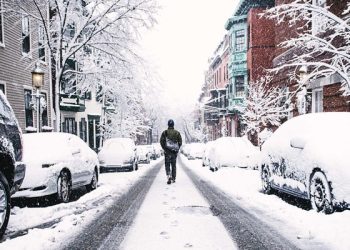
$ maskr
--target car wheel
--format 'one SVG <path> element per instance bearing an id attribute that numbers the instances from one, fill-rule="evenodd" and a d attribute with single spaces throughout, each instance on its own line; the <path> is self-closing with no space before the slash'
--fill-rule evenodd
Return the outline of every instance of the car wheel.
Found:
<path id="1" fill-rule="evenodd" d="M 332 196 L 330 186 L 324 173 L 317 171 L 312 174 L 310 182 L 310 199 L 312 207 L 312 208 L 318 212 L 322 211 L 326 214 L 328 214 L 333 213 L 334 209 L 334 207 L 332 203 Z"/>
<path id="2" fill-rule="evenodd" d="M 71 181 L 70 179 L 67 171 L 62 171 L 60 174 L 60 175 L 57 182 L 58 186 L 58 192 L 57 197 L 58 201 L 66 203 L 69 202 L 71 194 Z"/>
<path id="3" fill-rule="evenodd" d="M 7 226 L 9 219 L 11 206 L 10 205 L 10 189 L 7 180 L 2 173 L 1 171 L 0 173 L 0 237 L 2 237 L 7 227 Z"/>
<path id="4" fill-rule="evenodd" d="M 264 165 L 263 167 L 262 165 L 261 175 L 262 187 L 262 191 L 266 194 L 271 194 L 272 192 L 271 184 L 270 181 L 271 175 L 268 167 Z"/>
<path id="5" fill-rule="evenodd" d="M 88 192 L 89 192 L 96 189 L 97 187 L 98 180 L 97 175 L 97 171 L 95 170 L 94 169 L 92 179 L 90 184 L 86 185 L 86 188 Z"/>

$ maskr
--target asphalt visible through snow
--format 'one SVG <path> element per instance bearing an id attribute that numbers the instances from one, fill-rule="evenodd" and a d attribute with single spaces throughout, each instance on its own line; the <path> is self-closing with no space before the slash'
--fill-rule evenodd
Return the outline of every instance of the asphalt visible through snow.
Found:
<path id="1" fill-rule="evenodd" d="M 169 207 L 168 213 L 163 213 L 165 221 L 170 219 L 171 213 L 177 216 L 177 228 L 186 227 L 186 222 L 181 225 L 181 217 L 175 214 L 179 212 L 188 214 L 188 209 L 200 211 L 205 215 L 207 211 L 216 218 L 220 220 L 223 225 L 221 231 L 234 241 L 236 245 L 226 249 L 233 249 L 237 246 L 240 249 L 299 249 L 276 231 L 267 225 L 258 218 L 245 210 L 235 203 L 233 199 L 223 193 L 214 186 L 204 181 L 198 176 L 189 167 L 184 165 L 180 160 L 178 163 L 179 172 L 185 172 L 187 176 L 182 179 L 188 179 L 186 187 L 182 187 L 180 176 L 178 181 L 174 184 L 172 184 L 170 189 L 166 187 L 164 177 L 159 185 L 159 175 L 164 173 L 159 171 L 164 168 L 164 161 L 161 162 L 151 169 L 136 183 L 131 187 L 129 191 L 116 200 L 112 206 L 107 209 L 104 213 L 93 221 L 72 241 L 67 243 L 64 249 L 118 249 L 122 248 L 128 250 L 128 246 L 124 241 L 134 244 L 138 242 L 137 234 L 145 232 L 152 236 L 151 231 L 163 228 L 162 222 L 158 220 L 150 229 L 141 231 L 133 228 L 133 223 L 137 224 L 137 216 L 141 209 L 148 206 L 148 211 L 152 210 L 146 195 L 151 192 L 153 197 L 157 195 L 166 197 L 164 192 L 168 192 L 175 188 L 170 196 L 174 196 L 166 202 L 162 200 L 159 201 L 163 207 Z M 189 199 L 179 198 L 183 193 L 176 195 L 177 189 L 186 188 L 189 194 L 192 192 L 196 192 L 204 197 L 205 202 L 202 207 L 187 207 L 186 212 L 185 207 L 177 207 L 175 206 L 186 204 Z M 162 237 L 169 241 L 170 236 L 177 237 L 178 233 L 171 234 L 171 228 L 175 226 L 173 224 L 168 226 L 168 230 L 153 233 L 158 237 Z M 143 235 L 140 239 L 141 243 L 140 249 L 148 244 L 154 244 L 147 242 L 148 238 Z M 186 248 L 191 247 L 196 247 L 195 240 L 182 246 Z M 209 244 L 211 244 L 210 239 L 214 241 L 214 238 L 208 237 Z M 171 208 L 171 202 L 175 202 Z M 202 210 L 207 206 L 208 210 Z M 131 242 L 129 233 L 131 233 Z M 187 226 L 191 226 L 188 222 Z"/>
<path id="2" fill-rule="evenodd" d="M 299 249 L 276 231 L 255 216 L 243 209 L 229 197 L 209 183 L 203 180 L 188 167 L 180 161 L 181 166 L 183 166 L 185 171 L 190 178 L 201 193 L 207 200 L 209 202 L 212 213 L 219 218 L 232 238 L 236 243 L 239 249 L 285 249 L 283 250 L 292 249 Z"/>
<path id="3" fill-rule="evenodd" d="M 160 169 L 163 164 L 164 163 L 160 162 L 143 176 L 123 195 L 116 200 L 103 214 L 94 220 L 86 227 L 83 230 L 75 239 L 67 244 L 64 248 L 68 250 L 95 249 L 118 249 L 134 219 L 143 201 Z"/>

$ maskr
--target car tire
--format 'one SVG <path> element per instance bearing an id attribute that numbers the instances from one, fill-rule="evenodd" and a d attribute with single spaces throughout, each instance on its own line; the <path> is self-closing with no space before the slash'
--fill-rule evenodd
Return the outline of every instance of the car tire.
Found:
<path id="1" fill-rule="evenodd" d="M 7 180 L 3 174 L 4 173 L 0 172 L 0 206 L 5 210 L 2 212 L 0 212 L 0 238 L 2 237 L 7 227 L 10 215 L 11 206 L 10 203 L 10 188 Z"/>
<path id="2" fill-rule="evenodd" d="M 98 179 L 97 175 L 97 171 L 95 169 L 92 177 L 91 182 L 90 184 L 86 185 L 86 188 L 88 192 L 95 190 L 97 187 Z"/>
<path id="3" fill-rule="evenodd" d="M 271 174 L 268 166 L 263 165 L 261 170 L 261 174 L 262 188 L 263 193 L 267 194 L 271 194 L 272 192 L 271 181 L 270 183 Z"/>
<path id="4" fill-rule="evenodd" d="M 67 171 L 62 171 L 59 176 L 57 182 L 57 200 L 60 202 L 66 203 L 69 202 L 71 194 L 71 181 L 69 175 Z"/>
<path id="5" fill-rule="evenodd" d="M 310 182 L 310 200 L 312 208 L 318 212 L 323 212 L 326 214 L 330 214 L 334 212 L 334 207 L 332 201 L 332 197 L 331 188 L 324 173 L 320 171 L 316 171 L 311 175 Z"/>

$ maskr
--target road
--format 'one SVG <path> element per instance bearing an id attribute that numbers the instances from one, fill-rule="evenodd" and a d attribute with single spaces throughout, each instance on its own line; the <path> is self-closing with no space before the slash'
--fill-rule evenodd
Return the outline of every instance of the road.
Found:
<path id="1" fill-rule="evenodd" d="M 176 183 L 167 186 L 162 163 L 158 164 L 143 177 L 126 193 L 118 199 L 114 203 L 108 210 L 83 230 L 81 234 L 72 241 L 68 243 L 65 249 L 152 249 L 177 249 L 186 248 L 209 249 L 297 249 L 297 247 L 256 217 L 250 214 L 239 206 L 230 198 L 208 183 L 200 179 L 191 168 L 191 166 L 186 166 L 180 161 L 178 165 L 178 177 Z"/>

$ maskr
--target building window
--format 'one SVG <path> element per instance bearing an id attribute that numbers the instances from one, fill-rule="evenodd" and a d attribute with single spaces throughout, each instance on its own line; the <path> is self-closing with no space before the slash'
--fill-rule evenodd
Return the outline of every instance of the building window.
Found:
<path id="1" fill-rule="evenodd" d="M 79 123 L 79 131 L 80 137 L 83 141 L 87 142 L 87 123 L 85 118 L 84 119 L 83 117 Z"/>
<path id="2" fill-rule="evenodd" d="M 244 76 L 236 76 L 235 79 L 235 96 L 238 97 L 245 97 L 245 91 L 244 80 Z"/>
<path id="3" fill-rule="evenodd" d="M 38 56 L 41 61 L 45 61 L 45 34 L 44 27 L 41 25 L 39 25 L 38 28 Z"/>
<path id="4" fill-rule="evenodd" d="M 68 94 L 76 94 L 76 87 L 77 81 L 76 74 L 73 72 L 77 71 L 77 64 L 75 59 L 73 58 L 68 58 L 64 68 L 65 72 L 70 71 L 70 73 L 65 73 L 62 80 L 61 89 L 63 93 Z"/>
<path id="5" fill-rule="evenodd" d="M 6 95 L 5 84 L 5 83 L 0 82 L 0 91 L 2 91 L 4 95 Z"/>
<path id="6" fill-rule="evenodd" d="M 313 13 L 312 20 L 312 34 L 315 35 L 321 32 L 325 31 L 327 23 L 328 22 L 330 21 L 327 17 L 321 14 L 315 13 Z M 313 5 L 315 5 L 324 8 L 326 7 L 326 0 L 313 0 Z"/>
<path id="7" fill-rule="evenodd" d="M 25 126 L 28 127 L 33 127 L 33 117 L 32 100 L 32 91 L 30 90 L 25 89 L 24 92 L 25 116 Z"/>
<path id="8" fill-rule="evenodd" d="M 236 52 L 240 52 L 244 50 L 245 48 L 245 31 L 243 30 L 239 30 L 235 32 L 235 50 Z"/>
<path id="9" fill-rule="evenodd" d="M 3 25 L 4 27 L 3 18 L 3 0 L 0 0 L 0 45 L 3 45 L 4 43 L 4 29 Z"/>
<path id="10" fill-rule="evenodd" d="M 48 120 L 47 103 L 47 94 L 45 93 L 41 93 L 40 107 L 41 109 L 41 122 L 42 126 L 48 126 Z"/>
<path id="11" fill-rule="evenodd" d="M 312 107 L 312 112 L 316 113 L 319 112 L 323 112 L 323 89 L 314 89 L 312 92 Z"/>
<path id="12" fill-rule="evenodd" d="M 29 17 L 27 16 L 22 16 L 22 52 L 27 54 L 28 53 L 30 52 L 30 28 Z"/>
<path id="13" fill-rule="evenodd" d="M 62 131 L 67 133 L 74 134 L 76 135 L 77 133 L 77 124 L 75 120 L 75 118 L 65 118 L 64 122 L 62 124 Z"/>

